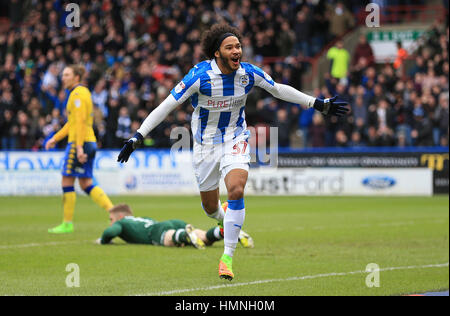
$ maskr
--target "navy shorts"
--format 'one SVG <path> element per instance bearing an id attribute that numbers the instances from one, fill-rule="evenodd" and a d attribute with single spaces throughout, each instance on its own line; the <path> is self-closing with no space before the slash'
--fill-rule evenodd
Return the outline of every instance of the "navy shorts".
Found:
<path id="1" fill-rule="evenodd" d="M 68 143 L 65 151 L 63 168 L 62 173 L 63 176 L 67 176 L 85 178 L 93 178 L 93 168 L 97 146 L 96 142 L 85 142 L 83 146 L 84 152 L 88 155 L 88 160 L 82 165 L 78 160 L 76 154 L 76 148 L 75 143 L 71 142 L 72 143 Z"/>

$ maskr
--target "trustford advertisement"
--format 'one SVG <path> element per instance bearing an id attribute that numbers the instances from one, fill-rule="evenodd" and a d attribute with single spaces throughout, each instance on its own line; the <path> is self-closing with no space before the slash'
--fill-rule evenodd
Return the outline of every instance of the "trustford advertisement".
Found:
<path id="1" fill-rule="evenodd" d="M 319 169 L 315 168 L 275 169 L 265 169 L 261 168 L 250 174 L 246 189 L 246 193 L 250 194 L 275 195 L 376 195 L 389 196 L 394 195 L 405 196 L 414 195 L 429 196 L 433 194 L 432 187 L 432 171 L 426 168 L 410 169 L 381 169 L 327 168 Z"/>
<path id="2" fill-rule="evenodd" d="M 280 153 L 278 159 L 278 167 L 283 168 L 383 168 L 394 168 L 398 169 L 411 168 L 429 168 L 433 173 L 433 194 L 449 194 L 449 154 L 448 149 L 424 151 L 391 151 L 383 152 L 376 149 L 372 152 L 298 152 Z"/>

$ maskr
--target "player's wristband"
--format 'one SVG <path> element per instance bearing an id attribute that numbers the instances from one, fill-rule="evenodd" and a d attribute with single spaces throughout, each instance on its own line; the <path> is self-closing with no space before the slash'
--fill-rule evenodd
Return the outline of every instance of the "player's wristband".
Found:
<path id="1" fill-rule="evenodd" d="M 323 100 L 318 98 L 316 98 L 316 99 L 313 106 L 314 108 L 315 109 L 322 113 L 322 114 L 327 115 L 330 107 L 330 99 L 328 98 Z"/>
<path id="2" fill-rule="evenodd" d="M 129 140 L 133 142 L 133 149 L 135 149 L 142 144 L 144 138 L 143 137 L 139 132 L 134 133 L 136 134 Z"/>

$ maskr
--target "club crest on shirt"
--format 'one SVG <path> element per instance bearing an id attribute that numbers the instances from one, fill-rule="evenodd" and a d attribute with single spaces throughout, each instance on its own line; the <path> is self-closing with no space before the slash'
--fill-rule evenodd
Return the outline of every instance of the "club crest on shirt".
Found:
<path id="1" fill-rule="evenodd" d="M 81 103 L 82 102 L 78 99 L 76 99 L 75 98 L 74 103 L 77 108 L 80 107 Z"/>
<path id="2" fill-rule="evenodd" d="M 240 85 L 244 87 L 248 85 L 249 83 L 249 76 L 247 75 L 242 75 L 241 77 L 240 75 L 239 81 Z"/>
<path id="3" fill-rule="evenodd" d="M 178 93 L 180 93 L 184 88 L 185 90 L 185 84 L 181 81 L 175 88 L 175 92 Z"/>

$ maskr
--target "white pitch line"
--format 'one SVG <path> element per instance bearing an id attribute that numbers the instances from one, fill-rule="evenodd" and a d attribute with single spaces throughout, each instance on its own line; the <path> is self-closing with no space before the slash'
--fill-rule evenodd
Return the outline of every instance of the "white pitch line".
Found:
<path id="1" fill-rule="evenodd" d="M 190 292 L 203 291 L 215 290 L 216 289 L 234 287 L 253 285 L 277 282 L 296 281 L 301 280 L 321 278 L 339 276 L 343 276 L 357 274 L 370 273 L 364 270 L 360 270 L 358 271 L 320 274 L 307 276 L 285 278 L 283 279 L 275 279 L 259 280 L 250 282 L 219 285 L 199 288 L 181 289 L 143 294 L 135 294 L 132 296 L 157 296 L 177 294 Z M 442 264 L 434 264 L 418 266 L 391 267 L 379 269 L 380 272 L 385 271 L 415 269 L 436 268 L 449 267 L 449 262 Z"/>
<path id="2" fill-rule="evenodd" d="M 37 243 L 22 244 L 14 245 L 0 245 L 0 249 L 7 249 L 26 248 L 32 247 L 51 246 L 55 246 L 60 245 L 71 244 L 84 243 L 89 241 L 66 241 L 64 242 L 57 242 Z"/>
<path id="3" fill-rule="evenodd" d="M 385 222 L 373 224 L 368 224 L 370 223 L 364 224 L 352 225 L 351 228 L 361 228 L 384 227 L 397 227 L 415 225 L 434 223 L 439 224 L 448 222 L 448 220 L 441 220 L 436 220 L 423 221 L 393 222 Z M 314 230 L 337 229 L 343 229 L 349 227 L 349 225 L 338 225 L 334 226 L 299 226 L 288 229 L 297 231 L 301 230 Z M 260 229 L 252 230 L 252 232 L 270 232 L 285 231 L 285 228 L 271 228 L 269 229 Z"/>

